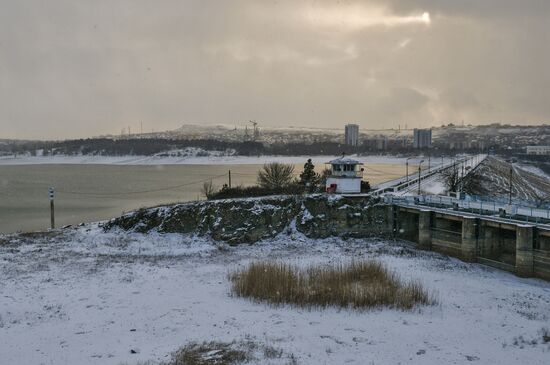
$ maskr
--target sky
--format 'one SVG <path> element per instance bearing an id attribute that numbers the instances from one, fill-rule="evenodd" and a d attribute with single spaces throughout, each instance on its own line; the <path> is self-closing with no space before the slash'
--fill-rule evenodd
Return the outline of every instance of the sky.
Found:
<path id="1" fill-rule="evenodd" d="M 132 132 L 174 129 L 184 124 L 225 124 L 243 126 L 250 119 L 257 120 L 261 126 L 296 126 L 338 128 L 351 121 L 366 129 L 434 126 L 449 122 L 535 124 L 550 123 L 550 0 L 454 0 L 292 1 L 118 0 L 0 0 L 0 138 L 61 139 L 120 133 L 123 128 L 131 127 Z"/>

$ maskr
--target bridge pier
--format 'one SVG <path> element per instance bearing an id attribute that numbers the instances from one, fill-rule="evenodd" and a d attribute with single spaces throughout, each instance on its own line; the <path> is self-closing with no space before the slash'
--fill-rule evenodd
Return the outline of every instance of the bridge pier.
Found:
<path id="1" fill-rule="evenodd" d="M 418 241 L 419 247 L 423 249 L 430 250 L 432 241 L 431 229 L 432 225 L 432 211 L 428 210 L 420 210 L 419 214 L 418 227 Z"/>
<path id="2" fill-rule="evenodd" d="M 534 225 L 526 224 L 511 220 L 504 220 L 492 217 L 476 216 L 468 214 L 463 215 L 452 212 L 445 212 L 417 207 L 396 205 L 392 223 L 398 229 L 397 236 L 403 239 L 416 242 L 419 249 L 431 250 L 459 258 L 465 261 L 477 262 L 511 272 L 521 277 L 539 277 L 550 281 L 550 229 L 540 224 Z"/>
<path id="3" fill-rule="evenodd" d="M 388 205 L 386 212 L 387 227 L 390 232 L 392 232 L 392 236 L 395 237 L 397 233 L 397 206 L 393 205 Z"/>
<path id="4" fill-rule="evenodd" d="M 533 276 L 534 265 L 533 248 L 533 226 L 525 225 L 518 225 L 516 229 L 516 274 L 521 277 L 529 277 Z"/>
<path id="5" fill-rule="evenodd" d="M 466 261 L 474 262 L 477 261 L 478 243 L 478 224 L 476 218 L 466 217 L 462 217 L 462 235 L 461 250 L 462 258 Z"/>

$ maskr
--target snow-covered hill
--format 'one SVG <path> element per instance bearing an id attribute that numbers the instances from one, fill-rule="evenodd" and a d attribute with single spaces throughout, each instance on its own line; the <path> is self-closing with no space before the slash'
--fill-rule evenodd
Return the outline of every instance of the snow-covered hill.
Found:
<path id="1" fill-rule="evenodd" d="M 512 198 L 532 202 L 550 202 L 550 180 L 544 174 L 537 174 L 527 170 L 515 164 L 511 164 L 501 159 L 490 156 L 478 166 L 477 174 L 481 179 L 481 185 L 479 191 L 475 192 L 479 195 L 485 195 L 495 197 L 507 197 L 510 190 L 510 169 L 512 169 L 511 179 L 512 183 Z"/>

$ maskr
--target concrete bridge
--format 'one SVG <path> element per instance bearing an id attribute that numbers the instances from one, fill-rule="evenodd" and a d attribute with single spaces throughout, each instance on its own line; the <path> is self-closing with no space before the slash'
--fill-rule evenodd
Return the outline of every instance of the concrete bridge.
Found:
<path id="1" fill-rule="evenodd" d="M 388 217 L 389 224 L 397 236 L 417 243 L 420 248 L 431 250 L 457 257 L 470 262 L 476 262 L 512 272 L 521 277 L 538 277 L 550 281 L 550 224 L 536 223 L 526 223 L 508 219 L 432 207 L 407 205 L 398 203 L 390 205 Z"/>
<path id="2" fill-rule="evenodd" d="M 400 178 L 384 182 L 376 185 L 370 194 L 374 196 L 380 196 L 389 193 L 396 195 L 406 195 L 415 194 L 421 184 L 425 184 L 438 179 L 445 171 L 452 169 L 461 169 L 463 172 L 461 179 L 465 178 L 481 164 L 488 155 L 483 154 L 463 157 L 430 169 L 426 169 L 422 170 L 420 175 L 416 172 Z"/>

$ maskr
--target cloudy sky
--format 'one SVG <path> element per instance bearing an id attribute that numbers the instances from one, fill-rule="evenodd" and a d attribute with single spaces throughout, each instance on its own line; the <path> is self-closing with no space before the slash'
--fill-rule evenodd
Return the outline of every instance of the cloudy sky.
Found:
<path id="1" fill-rule="evenodd" d="M 477 124 L 496 121 L 523 124 L 550 123 L 550 0 L 411 0 L 335 1 L 77 0 L 0 0 L 0 138 L 68 138 L 119 132 L 129 124 L 137 132 L 142 121 L 145 131 L 176 128 L 185 123 L 218 123 L 243 125 L 245 120 L 256 119 L 263 125 L 293 125 L 337 128 L 348 122 L 357 122 L 364 128 L 431 126 L 454 121 Z"/>

